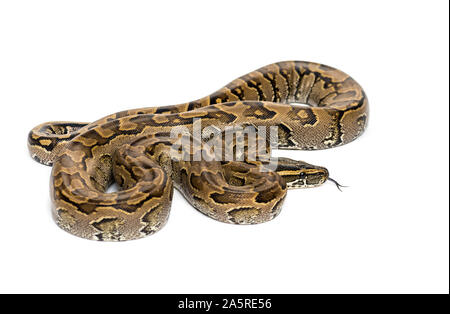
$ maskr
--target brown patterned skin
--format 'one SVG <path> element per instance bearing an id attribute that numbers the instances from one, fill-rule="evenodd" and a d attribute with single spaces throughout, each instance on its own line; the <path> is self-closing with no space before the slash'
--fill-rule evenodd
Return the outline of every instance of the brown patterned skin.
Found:
<path id="1" fill-rule="evenodd" d="M 28 145 L 33 158 L 46 165 L 53 165 L 51 187 L 54 214 L 57 224 L 66 231 L 86 239 L 116 241 L 135 239 L 154 233 L 164 225 L 168 218 L 174 185 L 192 205 L 204 214 L 223 222 L 242 224 L 261 223 L 272 219 L 279 213 L 287 188 L 317 186 L 328 180 L 328 171 L 324 168 L 281 157 L 275 171 L 260 172 L 262 164 L 245 161 L 222 162 L 173 160 L 168 153 L 175 140 L 169 137 L 172 127 L 183 125 L 192 131 L 194 119 L 201 118 L 202 127 L 213 126 L 221 130 L 228 125 L 278 126 L 279 148 L 310 150 L 336 147 L 353 141 L 364 131 L 368 118 L 368 101 L 361 86 L 349 76 L 334 68 L 310 62 L 290 61 L 272 64 L 240 77 L 213 94 L 192 102 L 171 106 L 134 109 L 113 114 L 92 123 L 50 122 L 39 125 L 30 131 Z M 118 192 L 106 193 L 107 189 L 114 180 L 121 187 Z M 301 103 L 309 106 L 298 106 L 290 103 Z M 195 154 L 191 151 L 184 154 Z"/>

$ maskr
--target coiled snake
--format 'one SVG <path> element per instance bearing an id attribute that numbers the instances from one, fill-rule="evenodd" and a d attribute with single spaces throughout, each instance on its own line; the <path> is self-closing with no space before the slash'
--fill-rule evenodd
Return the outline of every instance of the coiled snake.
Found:
<path id="1" fill-rule="evenodd" d="M 201 118 L 202 128 L 213 127 L 221 133 L 230 125 L 243 125 L 255 127 L 277 127 L 278 148 L 307 150 L 331 148 L 351 142 L 365 130 L 368 117 L 368 102 L 362 87 L 349 76 L 338 70 L 321 64 L 297 61 L 289 61 L 269 65 L 236 79 L 215 93 L 195 101 L 178 105 L 135 109 L 112 114 L 92 123 L 62 122 L 48 122 L 37 126 L 30 131 L 28 141 L 29 152 L 37 162 L 53 166 L 51 178 L 51 194 L 55 220 L 61 228 L 77 236 L 93 240 L 120 241 L 140 238 L 158 231 L 165 223 L 169 215 L 174 185 L 199 212 L 220 221 L 239 224 L 253 224 L 272 220 L 279 212 L 288 188 L 318 186 L 328 179 L 328 171 L 324 168 L 280 157 L 273 169 L 263 169 L 267 164 L 260 160 L 249 160 L 247 150 L 243 159 L 223 161 L 203 157 L 195 159 L 196 149 L 181 150 L 183 159 L 172 158 L 170 152 L 176 142 L 187 135 L 172 137 L 173 127 L 183 126 L 192 133 L 196 122 Z M 119 191 L 108 193 L 107 188 L 115 181 L 120 186 Z M 245 136 L 244 149 L 254 146 Z M 191 135 L 190 140 L 205 143 L 205 140 Z M 231 150 L 238 144 L 235 137 Z M 306 104 L 301 106 L 292 103 Z"/>

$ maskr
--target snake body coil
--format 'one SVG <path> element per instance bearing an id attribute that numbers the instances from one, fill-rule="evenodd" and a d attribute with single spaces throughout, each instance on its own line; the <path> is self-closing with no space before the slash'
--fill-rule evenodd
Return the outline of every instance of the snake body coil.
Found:
<path id="1" fill-rule="evenodd" d="M 61 228 L 75 235 L 92 240 L 120 241 L 140 238 L 158 231 L 168 219 L 174 186 L 179 189 L 189 202 L 202 213 L 222 222 L 245 224 L 261 223 L 273 219 L 279 212 L 288 188 L 318 186 L 328 179 L 327 169 L 284 158 L 279 158 L 275 169 L 263 171 L 264 162 L 249 161 L 247 157 L 239 161 L 216 161 L 203 157 L 199 160 L 194 158 L 195 150 L 182 151 L 183 159 L 172 159 L 171 150 L 178 139 L 171 136 L 172 128 L 183 126 L 192 132 L 196 120 L 201 118 L 202 128 L 213 127 L 222 132 L 229 125 L 249 125 L 255 127 L 277 127 L 278 148 L 309 150 L 331 148 L 351 142 L 365 130 L 368 117 L 368 101 L 362 88 L 351 77 L 340 71 L 324 65 L 308 62 L 290 61 L 272 64 L 240 77 L 213 94 L 195 101 L 178 105 L 135 109 L 112 114 L 92 123 L 50 122 L 39 125 L 30 131 L 28 141 L 30 153 L 35 160 L 46 165 L 52 165 L 51 192 L 55 220 Z M 120 191 L 107 193 L 107 188 L 115 181 L 120 187 Z M 191 136 L 189 140 L 205 142 Z M 309 106 L 299 106 L 291 103 L 301 103 Z M 246 141 L 245 148 L 252 146 Z"/>

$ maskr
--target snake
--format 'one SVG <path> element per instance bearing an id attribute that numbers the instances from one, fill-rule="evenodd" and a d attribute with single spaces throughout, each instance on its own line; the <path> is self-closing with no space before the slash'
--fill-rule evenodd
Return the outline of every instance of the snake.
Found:
<path id="1" fill-rule="evenodd" d="M 222 134 L 229 126 L 242 126 L 255 129 L 275 127 L 276 149 L 317 150 L 337 147 L 353 141 L 363 133 L 367 126 L 369 109 L 368 99 L 362 87 L 351 77 L 338 69 L 318 63 L 302 61 L 285 61 L 268 65 L 238 78 L 212 94 L 194 101 L 175 105 L 141 108 L 117 112 L 90 123 L 60 121 L 43 123 L 33 128 L 28 134 L 28 148 L 31 156 L 38 162 L 52 167 L 51 182 L 52 216 L 60 228 L 78 237 L 100 241 L 124 241 L 142 238 L 158 231 L 166 224 L 170 211 L 174 188 L 180 191 L 190 204 L 203 214 L 218 221 L 233 224 L 255 224 L 270 221 L 279 214 L 288 189 L 318 186 L 331 179 L 327 168 L 279 156 L 274 167 L 268 169 L 267 162 L 249 159 L 247 151 L 255 143 L 245 136 L 242 144 L 246 151 L 241 159 L 225 161 L 213 159 L 211 150 L 197 158 L 199 151 L 207 141 L 203 137 L 185 133 L 174 138 L 172 130 L 182 127 L 191 133 L 200 119 L 202 130 L 212 127 Z M 181 138 L 202 144 L 186 149 L 181 146 L 176 149 L 184 158 L 173 158 L 172 152 Z M 238 142 L 235 137 L 225 149 L 235 149 Z M 114 182 L 118 186 L 117 191 L 108 191 Z M 259 135 L 258 142 L 268 140 Z M 270 147 L 264 151 L 270 155 Z"/>

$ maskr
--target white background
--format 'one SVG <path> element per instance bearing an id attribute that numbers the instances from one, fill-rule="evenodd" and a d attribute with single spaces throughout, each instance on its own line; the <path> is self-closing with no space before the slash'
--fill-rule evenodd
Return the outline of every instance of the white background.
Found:
<path id="1" fill-rule="evenodd" d="M 261 293 L 449 293 L 448 147 L 449 115 L 448 62 L 448 1 L 155 1 L 91 1 L 2 1 L 0 5 L 0 148 L 1 187 L 0 220 L 0 292 Z M 255 226 L 237 226 L 216 222 L 197 212 L 177 192 L 168 224 L 157 234 L 141 240 L 122 243 L 98 243 L 77 238 L 59 229 L 51 219 L 48 183 L 51 169 L 33 161 L 28 155 L 26 144 L 27 133 L 34 125 L 51 120 L 91 121 L 114 112 L 142 106 L 170 105 L 192 100 L 211 93 L 237 77 L 269 63 L 290 59 L 314 61 L 334 66 L 352 75 L 366 89 L 372 111 L 367 132 L 355 142 L 332 150 L 313 152 L 277 152 L 282 155 L 329 167 L 332 177 L 349 186 L 342 194 L 330 183 L 315 189 L 290 191 L 280 216 L 271 222 Z"/>

